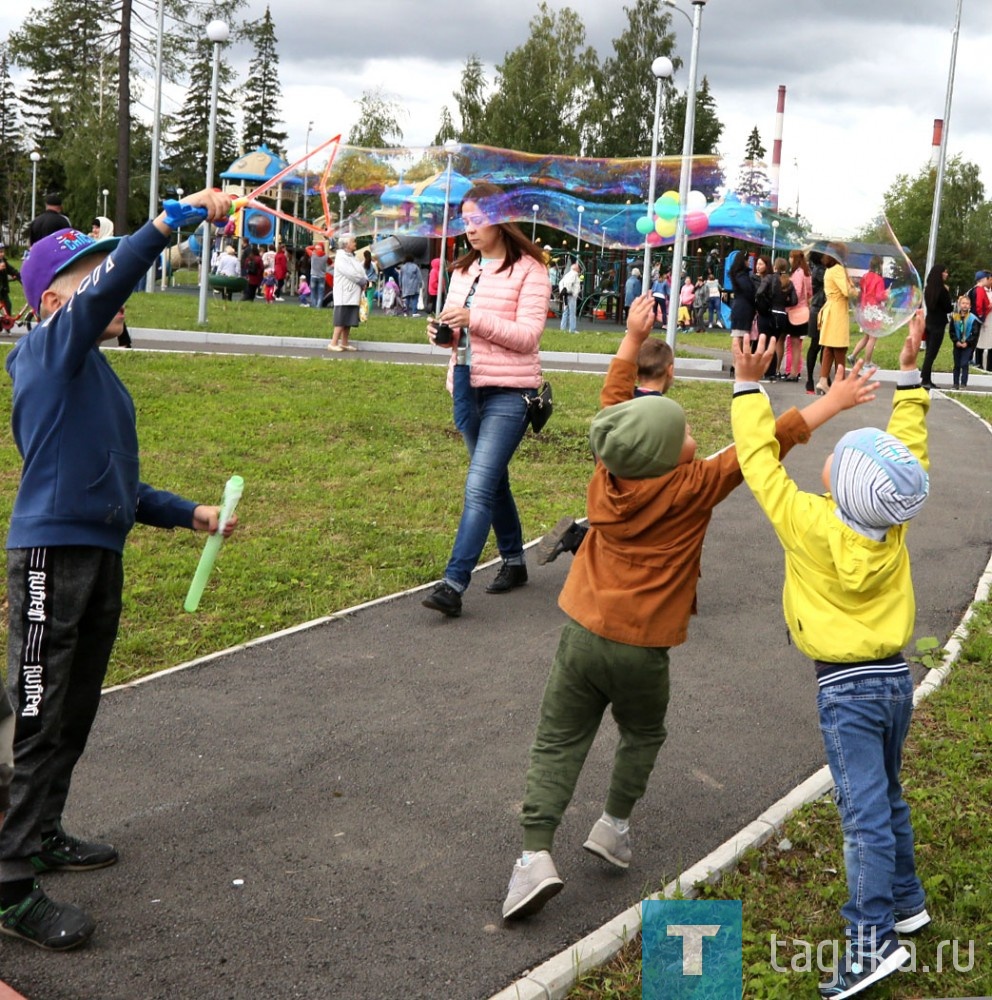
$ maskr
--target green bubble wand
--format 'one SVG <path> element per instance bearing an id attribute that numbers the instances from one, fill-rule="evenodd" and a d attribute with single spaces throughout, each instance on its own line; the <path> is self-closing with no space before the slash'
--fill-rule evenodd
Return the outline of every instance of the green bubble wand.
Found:
<path id="1" fill-rule="evenodd" d="M 211 573 L 222 544 L 224 528 L 233 515 L 242 495 L 244 486 L 243 478 L 235 475 L 230 478 L 225 485 L 218 522 L 217 531 L 208 536 L 184 603 L 184 610 L 188 612 L 196 611 L 208 579 Z"/>

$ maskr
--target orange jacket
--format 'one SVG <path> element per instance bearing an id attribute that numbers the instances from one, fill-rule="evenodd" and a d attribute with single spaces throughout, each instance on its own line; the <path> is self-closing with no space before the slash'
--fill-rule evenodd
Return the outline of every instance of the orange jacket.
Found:
<path id="1" fill-rule="evenodd" d="M 590 529 L 576 555 L 559 599 L 559 606 L 570 617 L 598 636 L 625 644 L 644 647 L 672 647 L 686 640 L 690 616 L 696 613 L 696 590 L 705 535 L 714 507 L 743 481 L 736 451 L 732 445 L 709 458 L 692 460 L 661 477 L 629 481 L 612 476 L 598 461 L 587 492 L 587 511 Z M 613 359 L 601 399 L 609 405 L 631 398 L 636 365 Z M 777 419 L 776 432 L 782 455 L 809 438 L 808 426 L 794 407 Z"/>

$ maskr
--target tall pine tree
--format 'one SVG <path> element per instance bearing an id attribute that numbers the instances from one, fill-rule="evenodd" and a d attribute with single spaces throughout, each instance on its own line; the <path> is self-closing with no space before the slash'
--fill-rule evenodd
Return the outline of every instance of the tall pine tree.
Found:
<path id="1" fill-rule="evenodd" d="M 276 36 L 270 10 L 267 5 L 264 15 L 258 21 L 246 25 L 246 30 L 254 45 L 254 54 L 249 65 L 248 78 L 243 88 L 244 96 L 243 107 L 244 111 L 243 144 L 246 151 L 265 144 L 280 156 L 284 156 L 287 133 L 276 128 L 282 121 L 279 116 L 279 106 L 281 97 L 278 73 L 279 61 Z"/>
<path id="2" fill-rule="evenodd" d="M 10 58 L 7 46 L 0 43 L 0 105 L 5 111 L 0 117 L 0 242 L 14 243 L 18 241 L 29 205 L 25 205 L 25 177 L 28 151 L 23 148 L 18 126 L 17 94 L 10 75 Z"/>
<path id="3" fill-rule="evenodd" d="M 38 165 L 38 192 L 59 187 L 65 195 L 64 206 L 73 223 L 85 224 L 93 217 L 99 191 L 119 173 L 114 150 L 117 125 L 115 24 L 113 4 L 107 0 L 55 0 L 49 7 L 34 12 L 24 25 L 10 36 L 11 53 L 17 63 L 32 73 L 21 97 L 25 126 L 43 157 Z"/>
<path id="4" fill-rule="evenodd" d="M 584 114 L 585 147 L 590 155 L 602 157 L 646 157 L 651 153 L 656 89 L 651 69 L 654 59 L 660 56 L 670 57 L 676 70 L 682 63 L 674 54 L 675 38 L 671 31 L 671 15 L 654 0 L 636 0 L 633 6 L 624 8 L 629 22 L 622 34 L 613 40 L 613 55 L 604 61 L 601 72 L 596 76 L 593 96 Z M 671 80 L 663 84 L 664 93 L 672 94 Z"/>
<path id="5" fill-rule="evenodd" d="M 456 137 L 465 143 L 487 143 L 485 117 L 487 98 L 486 93 L 487 85 L 483 64 L 479 56 L 473 53 L 467 59 L 461 75 L 459 90 L 453 92 L 458 108 L 461 121 L 461 129 Z"/>
<path id="6" fill-rule="evenodd" d="M 692 154 L 697 156 L 716 155 L 724 127 L 716 115 L 715 102 L 709 87 L 708 78 L 704 76 L 696 95 Z M 683 145 L 687 97 L 686 93 L 677 93 L 670 94 L 663 119 L 658 152 L 668 156 L 681 154 Z"/>
<path id="7" fill-rule="evenodd" d="M 591 96 L 592 82 L 598 72 L 598 60 L 594 49 L 585 45 L 585 27 L 579 16 L 568 7 L 553 11 L 547 2 L 542 2 L 530 23 L 530 36 L 525 43 L 507 54 L 499 68 L 496 89 L 486 106 L 486 135 L 483 141 L 496 146 L 538 153 L 580 154 L 583 112 Z"/>
<path id="8" fill-rule="evenodd" d="M 203 188 L 206 174 L 213 64 L 213 45 L 206 36 L 206 24 L 217 18 L 230 21 L 241 0 L 224 4 L 215 4 L 201 12 L 201 25 L 194 31 L 195 49 L 189 63 L 189 81 L 181 110 L 169 121 L 168 136 L 166 143 L 170 186 L 192 192 Z M 215 152 L 215 168 L 219 175 L 238 155 L 237 132 L 233 109 L 235 100 L 235 74 L 224 56 L 222 48 L 219 62 Z"/>
<path id="9" fill-rule="evenodd" d="M 758 205 L 768 200 L 771 192 L 771 183 L 767 173 L 767 167 L 763 157 L 767 154 L 756 125 L 750 133 L 746 144 L 745 153 L 737 184 L 737 195 L 742 202 Z"/>

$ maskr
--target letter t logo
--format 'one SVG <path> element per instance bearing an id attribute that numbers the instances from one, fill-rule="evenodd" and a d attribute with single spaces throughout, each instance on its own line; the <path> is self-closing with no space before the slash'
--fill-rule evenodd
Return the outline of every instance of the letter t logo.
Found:
<path id="1" fill-rule="evenodd" d="M 672 937 L 682 937 L 682 970 L 684 976 L 701 976 L 703 972 L 703 938 L 716 936 L 720 932 L 721 925 L 674 924 L 667 926 L 667 936 Z"/>

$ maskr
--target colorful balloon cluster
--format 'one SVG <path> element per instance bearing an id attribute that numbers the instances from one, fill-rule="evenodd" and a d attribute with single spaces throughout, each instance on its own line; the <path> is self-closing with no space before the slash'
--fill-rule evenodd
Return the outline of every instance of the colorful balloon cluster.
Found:
<path id="1" fill-rule="evenodd" d="M 653 213 L 638 219 L 636 223 L 637 230 L 649 245 L 658 246 L 663 240 L 672 238 L 676 235 L 678 219 L 681 212 L 681 201 L 679 193 L 672 189 L 662 194 L 656 201 L 653 207 Z M 697 237 L 703 235 L 709 227 L 709 218 L 706 211 L 707 199 L 703 191 L 693 190 L 688 193 L 684 215 L 685 230 L 690 237 Z"/>

